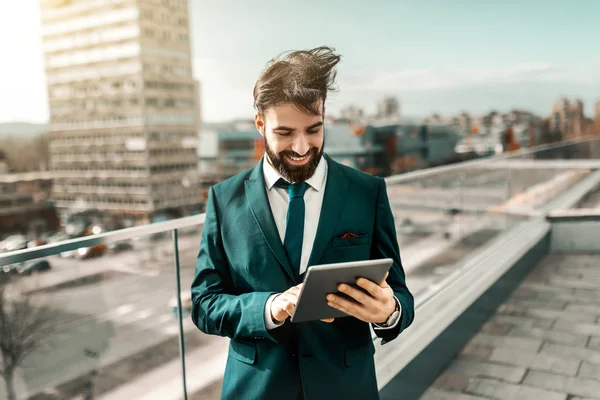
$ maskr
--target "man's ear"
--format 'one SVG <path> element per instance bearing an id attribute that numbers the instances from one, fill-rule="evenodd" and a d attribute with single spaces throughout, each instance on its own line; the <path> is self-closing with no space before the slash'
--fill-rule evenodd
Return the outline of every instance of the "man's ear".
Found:
<path id="1" fill-rule="evenodd" d="M 263 120 L 259 113 L 257 112 L 254 117 L 255 124 L 256 128 L 263 137 L 265 136 L 265 125 Z"/>

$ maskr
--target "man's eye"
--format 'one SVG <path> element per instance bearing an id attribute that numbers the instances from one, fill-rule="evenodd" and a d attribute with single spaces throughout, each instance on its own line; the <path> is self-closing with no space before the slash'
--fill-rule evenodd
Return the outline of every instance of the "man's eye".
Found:
<path id="1" fill-rule="evenodd" d="M 318 133 L 319 131 L 319 129 L 315 129 L 313 130 L 308 130 L 307 132 L 311 134 Z"/>
<path id="2" fill-rule="evenodd" d="M 280 136 L 290 136 L 290 133 L 288 132 L 275 132 Z"/>

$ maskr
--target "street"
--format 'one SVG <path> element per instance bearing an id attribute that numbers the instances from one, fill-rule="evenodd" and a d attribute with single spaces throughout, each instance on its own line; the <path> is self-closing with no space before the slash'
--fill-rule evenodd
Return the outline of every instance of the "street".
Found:
<path id="1" fill-rule="evenodd" d="M 177 338 L 178 323 L 168 302 L 176 296 L 176 277 L 174 264 L 167 255 L 142 266 L 133 261 L 132 253 L 122 253 L 89 260 L 64 259 L 58 256 L 50 257 L 54 271 L 39 276 L 21 278 L 25 280 L 42 282 L 51 278 L 53 274 L 69 274 L 74 277 L 100 266 L 99 277 L 88 283 L 39 294 L 42 300 L 54 310 L 52 327 L 56 332 L 43 343 L 43 347 L 27 358 L 16 377 L 17 392 L 33 394 L 41 389 L 58 386 L 88 372 L 111 364 L 162 343 L 169 338 Z M 189 290 L 193 276 L 197 250 L 189 244 L 180 254 L 182 290 Z M 195 329 L 188 317 L 184 325 L 187 335 L 205 336 Z M 185 237 L 183 241 L 192 242 L 200 239 Z M 4 399 L 4 389 L 0 387 L 0 399 Z M 168 240 L 158 244 L 165 246 L 172 243 Z M 147 255 L 137 254 L 138 258 L 147 258 Z M 176 358 L 180 355 L 176 352 L 169 358 Z"/>

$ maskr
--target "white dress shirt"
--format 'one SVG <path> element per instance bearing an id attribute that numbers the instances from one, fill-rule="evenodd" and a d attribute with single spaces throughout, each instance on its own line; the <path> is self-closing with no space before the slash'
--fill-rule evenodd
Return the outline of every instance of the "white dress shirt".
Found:
<path id="1" fill-rule="evenodd" d="M 299 270 L 299 275 L 303 274 L 306 270 L 316 234 L 322 206 L 327 178 L 327 161 L 322 157 L 313 175 L 305 181 L 309 185 L 304 195 L 305 211 L 305 216 L 302 249 Z M 287 213 L 289 201 L 289 196 L 286 188 L 279 188 L 274 186 L 281 176 L 265 158 L 263 165 L 263 169 L 266 188 L 272 214 L 274 218 L 282 244 L 284 242 L 286 226 Z"/>
<path id="2" fill-rule="evenodd" d="M 299 273 L 303 274 L 307 269 L 309 258 L 311 254 L 319 222 L 326 184 L 328 167 L 326 159 L 322 157 L 313 175 L 305 181 L 309 185 L 304 195 L 305 209 L 305 215 L 302 250 L 299 269 Z M 263 160 L 263 173 L 271 210 L 282 243 L 284 242 L 286 226 L 287 213 L 289 201 L 289 197 L 287 189 L 274 186 L 277 181 L 282 177 L 266 159 Z M 284 322 L 278 324 L 274 323 L 271 317 L 271 305 L 273 298 L 277 295 L 272 295 L 267 301 L 265 309 L 265 320 L 267 329 L 273 329 L 283 324 Z M 388 328 L 394 328 L 395 324 Z"/>

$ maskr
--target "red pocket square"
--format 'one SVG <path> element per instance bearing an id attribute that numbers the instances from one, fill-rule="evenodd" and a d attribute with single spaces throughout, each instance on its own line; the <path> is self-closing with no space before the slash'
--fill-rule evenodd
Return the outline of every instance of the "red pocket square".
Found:
<path id="1" fill-rule="evenodd" d="M 356 234 L 352 233 L 345 233 L 341 238 L 345 239 L 350 238 L 354 238 L 359 237 Z"/>

